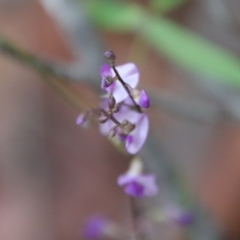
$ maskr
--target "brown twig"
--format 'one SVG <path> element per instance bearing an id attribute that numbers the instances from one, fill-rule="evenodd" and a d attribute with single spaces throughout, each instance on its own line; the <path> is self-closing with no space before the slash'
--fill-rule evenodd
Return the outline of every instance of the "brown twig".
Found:
<path id="1" fill-rule="evenodd" d="M 101 112 L 111 120 L 117 125 L 121 125 L 121 124 L 113 115 L 109 114 L 106 110 L 102 109 L 101 108 Z"/>
<path id="2" fill-rule="evenodd" d="M 128 94 L 132 101 L 136 109 L 139 113 L 142 113 L 142 109 L 141 108 L 135 101 L 133 97 L 130 92 L 129 88 L 128 87 L 124 81 L 121 77 L 117 70 L 116 69 L 115 65 L 113 63 L 112 66 L 113 70 L 117 77 L 120 82 Z"/>

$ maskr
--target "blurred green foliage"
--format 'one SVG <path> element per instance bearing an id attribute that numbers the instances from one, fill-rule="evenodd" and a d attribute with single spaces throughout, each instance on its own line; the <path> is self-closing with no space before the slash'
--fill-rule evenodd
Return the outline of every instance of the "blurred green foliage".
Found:
<path id="1" fill-rule="evenodd" d="M 110 31 L 121 32 L 126 32 L 133 31 L 137 28 L 141 19 L 144 14 L 144 12 L 141 7 L 135 4 L 130 3 L 128 4 L 124 4 L 119 1 L 111 0 L 102 0 L 97 2 L 93 0 L 88 0 L 86 3 L 87 9 L 93 21 L 99 26 Z"/>
<path id="2" fill-rule="evenodd" d="M 181 27 L 169 20 L 163 18 L 159 19 L 149 17 L 145 22 L 144 26 L 140 29 L 140 33 L 143 39 L 159 52 L 159 53 L 164 55 L 177 64 L 187 68 L 188 70 L 197 72 L 203 74 L 209 74 L 220 80 L 225 81 L 230 84 L 236 85 L 240 86 L 240 61 L 231 53 L 198 36 L 182 27 Z"/>
<path id="3" fill-rule="evenodd" d="M 159 54 L 163 55 L 176 64 L 189 70 L 203 74 L 208 74 L 228 84 L 240 86 L 240 60 L 232 53 L 220 47 L 184 28 L 168 19 L 163 16 L 158 18 L 151 15 L 145 10 L 140 5 L 123 1 L 111 0 L 102 0 L 97 2 L 92 0 L 88 0 L 86 3 L 89 13 L 93 21 L 100 27 L 110 31 L 119 32 L 131 32 L 142 38 L 148 45 L 156 50 Z M 181 3 L 186 2 L 183 0 L 152 0 L 152 4 L 158 4 L 166 10 L 177 6 Z"/>
<path id="4" fill-rule="evenodd" d="M 151 0 L 150 4 L 152 9 L 162 12 L 168 12 L 174 10 L 180 6 L 187 1 L 189 0 Z"/>

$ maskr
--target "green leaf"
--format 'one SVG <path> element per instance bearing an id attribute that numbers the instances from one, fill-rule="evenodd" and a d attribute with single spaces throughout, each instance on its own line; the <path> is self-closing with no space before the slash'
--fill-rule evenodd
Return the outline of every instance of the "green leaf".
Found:
<path id="1" fill-rule="evenodd" d="M 126 4 L 115 0 L 109 0 L 93 1 L 90 0 L 86 1 L 87 7 L 89 14 L 94 22 L 99 26 L 105 29 L 120 32 L 127 32 L 136 29 L 139 25 L 142 19 L 144 12 L 139 5 L 131 3 Z"/>
<path id="2" fill-rule="evenodd" d="M 196 71 L 203 74 L 209 74 L 219 78 L 219 80 L 225 81 L 226 83 L 240 86 L 240 62 L 238 58 L 226 50 L 196 35 L 172 22 L 166 19 L 157 19 L 149 17 L 141 29 L 139 29 L 140 35 L 146 41 L 161 54 L 164 54 L 167 58 L 191 71 Z"/>
<path id="3" fill-rule="evenodd" d="M 167 12 L 171 11 L 175 9 L 186 2 L 188 0 L 151 0 L 151 5 L 154 9 L 159 10 L 162 12 Z"/>

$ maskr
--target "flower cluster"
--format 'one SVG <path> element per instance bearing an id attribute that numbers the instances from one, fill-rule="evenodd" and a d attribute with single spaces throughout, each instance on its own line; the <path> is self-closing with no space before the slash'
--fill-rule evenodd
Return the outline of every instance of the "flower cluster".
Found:
<path id="1" fill-rule="evenodd" d="M 148 108 L 150 105 L 150 101 L 144 90 L 140 91 L 136 88 L 139 80 L 139 73 L 135 63 L 127 63 L 123 65 L 115 67 L 112 61 L 112 68 L 107 64 L 105 64 L 101 67 L 100 72 L 102 79 L 101 87 L 106 93 L 102 106 L 105 111 L 100 115 L 101 121 L 100 132 L 104 135 L 112 137 L 117 137 L 119 141 L 123 142 L 127 151 L 131 154 L 136 154 L 142 147 L 147 137 L 149 125 L 149 123 L 147 115 L 143 113 L 142 108 Z"/>
<path id="2" fill-rule="evenodd" d="M 124 145 L 128 153 L 134 155 L 140 151 L 147 137 L 149 128 L 149 123 L 148 116 L 143 111 L 144 108 L 148 108 L 150 105 L 150 100 L 144 90 L 139 91 L 136 87 L 139 81 L 139 71 L 134 63 L 127 63 L 120 66 L 115 66 L 116 55 L 111 51 L 106 51 L 105 56 L 109 62 L 109 64 L 104 64 L 100 69 L 100 74 L 102 79 L 101 84 L 102 89 L 106 93 L 102 101 L 100 109 L 96 109 L 82 113 L 77 118 L 76 123 L 85 127 L 88 122 L 89 116 L 93 115 L 93 113 L 97 113 L 100 126 L 100 132 L 104 135 L 113 138 Z M 145 197 L 150 197 L 156 195 L 158 191 L 155 181 L 155 176 L 152 174 L 143 174 L 142 168 L 142 164 L 140 160 L 136 161 L 134 160 L 130 165 L 129 171 L 118 178 L 118 185 L 123 187 L 126 194 L 131 196 L 140 198 Z"/>
<path id="3" fill-rule="evenodd" d="M 155 196 L 158 192 L 158 188 L 156 184 L 156 180 L 154 175 L 152 174 L 143 174 L 143 165 L 140 159 L 138 158 L 134 158 L 131 163 L 129 169 L 126 173 L 119 176 L 117 180 L 118 184 L 124 188 L 125 193 L 133 197 L 141 198 L 146 197 L 150 197 Z"/>
<path id="4" fill-rule="evenodd" d="M 104 54 L 110 64 L 105 64 L 100 68 L 101 82 L 101 87 L 105 94 L 98 109 L 93 109 L 80 114 L 76 120 L 76 124 L 86 127 L 88 125 L 90 117 L 97 114 L 101 134 L 121 144 L 129 154 L 134 155 L 127 172 L 121 175 L 117 179 L 117 184 L 122 187 L 125 193 L 130 196 L 133 203 L 136 198 L 152 197 L 157 195 L 159 191 L 154 174 L 145 173 L 141 158 L 134 156 L 140 151 L 144 144 L 148 135 L 149 125 L 148 117 L 144 112 L 145 109 L 150 107 L 150 99 L 144 90 L 140 90 L 136 88 L 139 81 L 139 71 L 134 63 L 127 63 L 119 66 L 115 66 L 116 55 L 111 51 L 108 51 Z M 86 239 L 93 240 L 107 238 L 119 238 L 120 235 L 124 240 L 130 236 L 124 235 L 112 222 L 105 218 L 100 216 L 96 216 L 89 219 L 86 223 L 83 234 Z M 154 219 L 158 222 L 165 221 L 170 221 L 180 226 L 185 226 L 192 222 L 192 215 L 174 205 L 165 208 L 160 215 L 158 210 L 151 214 L 153 219 L 155 214 L 159 216 Z M 139 219 L 133 219 L 135 225 Z"/>
<path id="5" fill-rule="evenodd" d="M 110 64 L 104 64 L 100 69 L 100 74 L 102 78 L 101 87 L 106 93 L 101 104 L 101 108 L 97 111 L 99 115 L 100 131 L 104 136 L 113 137 L 124 144 L 128 153 L 135 154 L 141 149 L 147 137 L 149 126 L 149 121 L 147 116 L 142 109 L 150 107 L 150 100 L 144 90 L 139 91 L 136 87 L 139 81 L 139 71 L 134 63 L 128 63 L 115 67 L 115 54 L 111 51 L 107 51 L 105 55 Z M 76 122 L 78 125 L 87 126 L 87 121 L 90 115 L 90 111 L 79 115 Z"/>

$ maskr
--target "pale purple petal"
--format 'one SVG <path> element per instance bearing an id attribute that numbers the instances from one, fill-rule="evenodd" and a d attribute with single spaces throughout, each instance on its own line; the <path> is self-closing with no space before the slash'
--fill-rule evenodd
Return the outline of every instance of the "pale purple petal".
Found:
<path id="1" fill-rule="evenodd" d="M 94 240 L 101 239 L 103 234 L 103 232 L 107 225 L 107 221 L 104 217 L 100 216 L 96 216 L 89 218 L 86 223 L 83 230 L 83 237 L 87 239 Z"/>
<path id="2" fill-rule="evenodd" d="M 121 106 L 121 111 L 114 115 L 121 123 L 124 120 L 129 120 L 131 123 L 136 124 L 137 124 L 143 115 L 143 114 L 137 112 L 130 109 L 126 106 Z"/>
<path id="3" fill-rule="evenodd" d="M 103 78 L 110 76 L 112 77 L 113 75 L 111 71 L 111 69 L 109 65 L 107 64 L 105 64 L 101 66 L 100 70 L 100 74 L 102 77 Z"/>
<path id="4" fill-rule="evenodd" d="M 130 135 L 128 135 L 125 141 L 126 141 L 125 146 L 127 150 L 128 148 L 132 143 L 133 141 L 133 137 Z"/>
<path id="5" fill-rule="evenodd" d="M 104 86 L 106 85 L 106 78 L 110 76 L 110 77 L 114 77 L 115 75 L 114 71 L 110 67 L 108 64 L 104 64 L 100 69 L 100 73 L 102 77 L 102 81 L 101 85 L 102 89 L 108 92 L 113 92 L 113 96 L 114 96 L 116 100 L 116 104 L 124 100 L 129 96 L 127 92 L 122 85 L 118 80 L 108 87 Z M 124 82 L 130 86 L 130 87 L 134 88 L 137 86 L 139 79 L 139 73 L 137 68 L 135 64 L 131 63 L 127 63 L 120 66 L 117 66 L 116 68 Z"/>
<path id="6" fill-rule="evenodd" d="M 121 142 L 127 141 L 126 140 L 128 136 L 120 134 L 119 133 L 118 137 Z"/>
<path id="7" fill-rule="evenodd" d="M 123 101 L 128 97 L 128 93 L 127 92 L 122 85 L 117 79 L 114 86 L 114 88 L 112 90 L 114 98 L 115 98 L 117 104 L 118 103 Z"/>
<path id="8" fill-rule="evenodd" d="M 85 122 L 86 118 L 86 114 L 84 113 L 82 113 L 77 117 L 76 122 L 77 125 L 81 125 Z"/>
<path id="9" fill-rule="evenodd" d="M 111 120 L 108 120 L 106 123 L 100 124 L 100 133 L 103 135 L 107 136 L 110 130 L 115 126 L 117 125 Z M 119 111 L 120 112 L 114 113 L 114 115 L 113 116 L 119 121 L 121 122 L 122 121 L 126 119 L 127 118 L 124 118 L 126 110 L 126 107 L 124 108 L 121 107 Z M 105 99 L 102 103 L 102 108 L 105 109 L 108 103 Z"/>
<path id="10" fill-rule="evenodd" d="M 119 186 L 123 186 L 128 183 L 132 181 L 131 180 L 134 178 L 128 174 L 124 174 L 120 175 L 117 179 L 117 182 Z"/>
<path id="11" fill-rule="evenodd" d="M 109 132 L 115 125 L 115 123 L 114 123 L 110 120 L 106 120 L 108 121 L 102 124 L 100 124 L 100 133 L 105 136 L 107 136 Z"/>
<path id="12" fill-rule="evenodd" d="M 114 89 L 116 84 L 116 81 L 115 81 L 108 87 L 105 86 L 105 79 L 103 78 L 101 82 L 101 89 L 105 90 L 108 94 L 109 93 L 113 92 Z"/>
<path id="13" fill-rule="evenodd" d="M 130 75 L 139 74 L 139 72 L 135 64 L 133 63 L 127 63 L 116 67 L 117 70 L 122 78 L 124 78 Z"/>
<path id="14" fill-rule="evenodd" d="M 142 198 L 143 197 L 150 197 L 155 196 L 158 192 L 158 188 L 156 184 L 155 177 L 154 175 L 150 174 L 143 174 L 135 175 L 133 176 L 128 173 L 125 173 L 127 174 L 120 175 L 118 179 L 117 180 L 118 185 L 124 187 L 124 189 L 125 193 L 134 197 Z"/>
<path id="15" fill-rule="evenodd" d="M 103 135 L 107 136 L 110 130 L 115 126 L 117 125 L 111 120 L 108 120 L 106 123 L 100 124 L 100 133 Z M 126 112 L 126 108 L 122 108 L 122 106 L 119 111 L 120 112 L 114 113 L 113 117 L 114 116 L 119 122 L 120 120 L 120 122 L 124 120 L 124 114 L 125 116 L 124 112 Z M 108 105 L 108 101 L 107 100 L 103 100 L 105 101 L 102 101 L 101 107 L 104 109 L 106 109 L 107 105 Z"/>
<path id="16" fill-rule="evenodd" d="M 140 184 L 136 181 L 133 181 L 127 185 L 126 186 L 124 189 L 125 193 L 133 197 L 137 197 L 140 198 L 144 197 L 144 186 Z"/>
<path id="17" fill-rule="evenodd" d="M 137 85 L 139 81 L 139 73 L 134 73 L 136 74 L 132 74 L 127 76 L 123 78 L 124 82 L 128 84 L 131 88 L 135 88 Z"/>
<path id="18" fill-rule="evenodd" d="M 119 66 L 116 67 L 116 68 L 120 76 L 126 84 L 127 84 L 131 87 L 134 88 L 137 86 L 139 79 L 139 73 L 137 68 L 135 64 L 131 63 L 129 63 Z M 113 94 L 115 98 L 117 103 L 118 103 L 124 100 L 129 96 L 127 92 L 119 81 L 117 80 L 113 90 Z M 112 72 L 112 76 L 114 76 L 114 72 L 112 68 L 111 70 Z"/>
<path id="19" fill-rule="evenodd" d="M 142 90 L 139 98 L 138 103 L 142 108 L 149 108 L 150 104 L 150 100 L 148 96 L 146 94 L 144 90 Z"/>
<path id="20" fill-rule="evenodd" d="M 113 95 L 115 98 L 117 103 L 118 103 L 128 98 L 129 96 L 128 92 L 126 90 L 122 85 L 120 81 L 117 80 L 115 85 L 113 89 Z M 139 74 L 133 74 L 128 76 L 123 79 L 130 87 L 135 88 L 137 85 L 138 84 Z"/>
<path id="21" fill-rule="evenodd" d="M 149 125 L 149 121 L 147 115 L 143 114 L 142 115 L 139 121 L 135 123 L 136 127 L 135 128 L 130 134 L 132 136 L 132 140 L 131 144 L 127 143 L 125 145 L 127 151 L 131 154 L 136 154 L 142 147 L 145 142 L 146 139 L 148 134 Z M 131 119 L 130 117 L 129 119 Z"/>
<path id="22" fill-rule="evenodd" d="M 151 174 L 148 174 L 144 175 L 140 175 L 138 178 L 138 182 L 143 185 L 145 186 L 144 193 L 144 195 L 148 197 L 154 196 L 158 193 L 158 189 L 159 190 L 157 185 L 156 184 L 156 180 L 155 175 Z"/>
<path id="23" fill-rule="evenodd" d="M 175 204 L 168 204 L 164 209 L 164 213 L 165 213 L 167 218 L 171 221 L 178 225 L 178 226 L 183 227 L 188 225 L 192 223 L 194 219 L 193 214 L 188 211 L 187 211 L 179 206 Z"/>
<path id="24" fill-rule="evenodd" d="M 178 217 L 173 219 L 173 220 L 178 226 L 183 227 L 184 227 L 193 223 L 194 219 L 193 214 L 192 214 L 188 212 L 182 212 Z"/>

